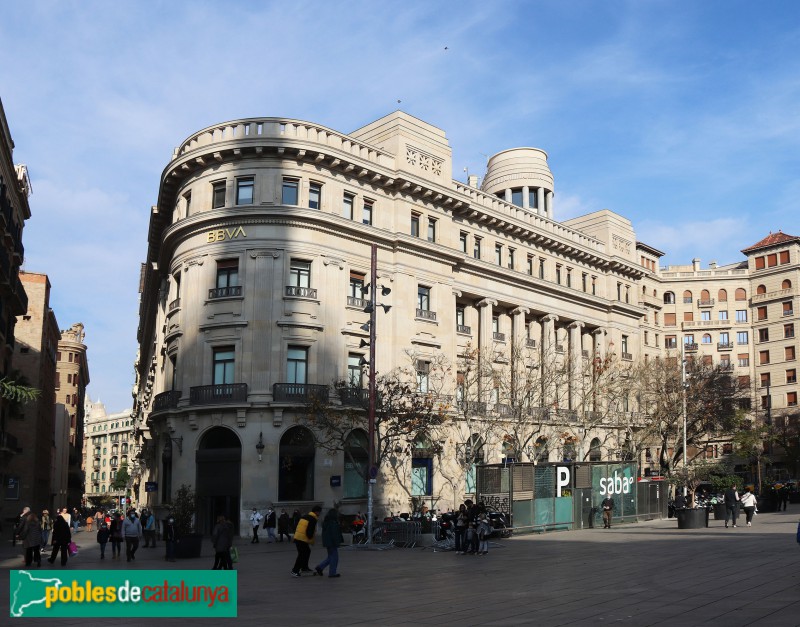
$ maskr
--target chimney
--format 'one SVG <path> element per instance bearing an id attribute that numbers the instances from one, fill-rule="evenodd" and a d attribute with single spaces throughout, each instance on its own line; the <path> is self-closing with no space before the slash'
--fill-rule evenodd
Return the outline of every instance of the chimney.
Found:
<path id="1" fill-rule="evenodd" d="M 700 270 L 700 262 L 701 262 L 700 258 L 695 258 L 692 260 L 693 270 L 696 272 Z"/>
<path id="2" fill-rule="evenodd" d="M 715 261 L 711 261 L 709 264 L 709 268 L 712 269 L 716 269 L 717 267 L 717 262 Z"/>
<path id="3" fill-rule="evenodd" d="M 468 175 L 468 186 L 475 188 L 478 188 L 478 175 Z"/>

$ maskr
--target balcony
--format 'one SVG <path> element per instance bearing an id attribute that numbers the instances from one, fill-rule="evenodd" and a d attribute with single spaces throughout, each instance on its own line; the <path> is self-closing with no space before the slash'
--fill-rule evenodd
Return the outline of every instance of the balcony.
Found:
<path id="1" fill-rule="evenodd" d="M 370 390 L 356 387 L 348 387 L 339 390 L 339 395 L 342 406 L 359 407 L 367 407 L 369 403 L 369 391 Z"/>
<path id="2" fill-rule="evenodd" d="M 756 303 L 770 300 L 783 299 L 795 295 L 798 290 L 794 287 L 784 289 L 761 294 L 754 294 L 752 297 L 752 303 Z"/>
<path id="3" fill-rule="evenodd" d="M 536 339 L 528 338 L 526 338 L 526 347 L 530 348 L 535 349 L 537 345 Z"/>
<path id="4" fill-rule="evenodd" d="M 242 286 L 227 286 L 229 287 L 210 288 L 208 294 L 208 300 L 233 297 L 242 297 Z"/>
<path id="5" fill-rule="evenodd" d="M 687 352 L 697 352 L 698 350 L 698 344 L 696 343 L 686 343 L 682 346 L 684 346 L 684 351 Z"/>
<path id="6" fill-rule="evenodd" d="M 632 354 L 626 352 L 622 352 L 621 355 L 622 360 L 628 361 L 632 361 L 634 359 L 633 358 Z"/>
<path id="7" fill-rule="evenodd" d="M 505 333 L 499 332 L 493 332 L 493 340 L 503 342 L 505 342 L 506 338 L 506 337 Z"/>
<path id="8" fill-rule="evenodd" d="M 510 416 L 512 413 L 512 407 L 507 404 L 498 403 L 494 405 L 494 411 L 497 415 L 502 416 Z"/>
<path id="9" fill-rule="evenodd" d="M 178 408 L 177 406 L 182 394 L 180 390 L 172 390 L 157 394 L 154 398 L 152 406 L 152 412 L 164 411 L 165 410 Z"/>
<path id="10" fill-rule="evenodd" d="M 370 301 L 366 299 L 351 296 L 347 296 L 347 306 L 357 308 L 362 310 L 367 307 Z"/>
<path id="11" fill-rule="evenodd" d="M 471 401 L 467 401 L 465 405 L 465 411 L 467 414 L 482 415 L 486 414 L 487 408 L 487 404 L 484 402 Z"/>
<path id="12" fill-rule="evenodd" d="M 782 313 L 783 313 L 783 316 L 789 316 L 793 315 L 793 309 L 784 309 Z"/>
<path id="13" fill-rule="evenodd" d="M 168 312 L 172 312 L 180 308 L 181 304 L 181 302 L 180 298 L 177 298 L 168 304 Z"/>
<path id="14" fill-rule="evenodd" d="M 720 342 L 717 346 L 718 351 L 723 351 L 732 350 L 733 348 L 733 344 L 732 342 L 724 343 Z"/>
<path id="15" fill-rule="evenodd" d="M 309 404 L 316 400 L 322 403 L 328 403 L 329 389 L 327 385 L 318 385 L 298 383 L 275 383 L 273 386 L 273 400 L 276 402 L 291 403 L 295 402 L 298 403 Z"/>
<path id="16" fill-rule="evenodd" d="M 436 312 L 424 309 L 416 308 L 416 318 L 421 319 L 432 321 L 436 321 Z"/>
<path id="17" fill-rule="evenodd" d="M 216 385 L 198 386 L 190 388 L 190 403 L 193 405 L 208 405 L 238 403 L 243 403 L 247 401 L 247 384 L 241 383 L 233 383 L 231 384 L 222 384 Z"/>
<path id="18" fill-rule="evenodd" d="M 471 335 L 471 327 L 466 325 L 456 325 L 456 329 L 457 333 L 467 335 Z"/>
<path id="19" fill-rule="evenodd" d="M 317 299 L 317 289 L 315 288 L 294 286 L 285 286 L 285 296 L 290 297 L 297 297 L 302 298 Z"/>
<path id="20" fill-rule="evenodd" d="M 713 299 L 698 299 L 697 301 L 697 305 L 699 308 L 703 308 L 712 307 L 715 305 L 715 299 L 711 298 Z"/>

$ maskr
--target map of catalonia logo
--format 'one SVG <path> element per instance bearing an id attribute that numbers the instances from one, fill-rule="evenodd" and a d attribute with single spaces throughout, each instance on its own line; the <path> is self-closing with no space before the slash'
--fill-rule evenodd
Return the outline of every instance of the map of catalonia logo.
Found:
<path id="1" fill-rule="evenodd" d="M 19 570 L 11 571 L 9 596 L 10 618 L 44 617 L 54 618 L 69 617 L 117 617 L 121 615 L 128 617 L 237 617 L 237 571 L 180 570 L 176 571 L 73 571 L 68 573 Z"/>

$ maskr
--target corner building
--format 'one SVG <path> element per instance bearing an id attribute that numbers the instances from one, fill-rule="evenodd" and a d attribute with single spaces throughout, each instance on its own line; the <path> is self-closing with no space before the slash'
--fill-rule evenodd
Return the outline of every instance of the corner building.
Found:
<path id="1" fill-rule="evenodd" d="M 326 453 L 299 421 L 311 397 L 329 394 L 332 405 L 347 400 L 334 398 L 331 382 L 361 377 L 359 363 L 368 357 L 364 285 L 369 280 L 371 244 L 377 244 L 378 283 L 392 289 L 377 317 L 377 372 L 408 366 L 410 354 L 419 377 L 424 379 L 427 365 L 440 356 L 453 365 L 450 398 L 460 395 L 455 363 L 476 346 L 498 364 L 507 364 L 514 344 L 564 363 L 584 363 L 613 353 L 625 362 L 663 354 L 666 337 L 660 251 L 637 241 L 630 220 L 606 210 L 558 223 L 553 179 L 544 150 L 529 147 L 504 151 L 490 158 L 481 188 L 472 176 L 467 184 L 453 180 L 451 153 L 444 131 L 399 111 L 346 135 L 310 122 L 275 118 L 238 120 L 203 129 L 180 144 L 163 173 L 157 203 L 152 209 L 146 262 L 142 265 L 139 342 L 133 418 L 139 448 L 133 472 L 157 490 L 139 494 L 139 501 L 158 510 L 182 483 L 191 484 L 198 493 L 198 530 L 208 532 L 217 513 L 226 513 L 246 533 L 246 515 L 253 506 L 307 510 L 315 503 L 341 502 L 345 514 L 365 510 L 365 487 L 343 456 Z M 448 439 L 438 459 L 399 459 L 400 466 L 425 470 L 401 474 L 382 468 L 376 499 L 377 512 L 408 511 L 412 493 L 436 509 L 457 505 L 470 490 L 468 476 L 448 487 L 440 474 L 463 440 Z M 545 390 L 542 404 L 552 409 L 554 432 L 582 412 L 577 372 L 557 390 Z M 609 426 L 602 438 L 578 443 L 581 457 L 591 446 L 605 460 L 621 449 L 625 428 Z M 503 401 L 489 392 L 464 413 L 470 419 L 504 412 Z M 483 461 L 496 463 L 504 456 L 500 442 L 484 442 Z M 551 460 L 562 459 L 552 447 Z"/>

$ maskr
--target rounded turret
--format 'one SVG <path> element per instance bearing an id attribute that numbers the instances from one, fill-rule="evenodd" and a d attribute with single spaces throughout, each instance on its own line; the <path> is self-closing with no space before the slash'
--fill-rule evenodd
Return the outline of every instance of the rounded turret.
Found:
<path id="1" fill-rule="evenodd" d="M 547 152 L 537 148 L 524 147 L 505 150 L 490 157 L 482 186 L 483 191 L 497 196 L 515 205 L 552 219 L 552 200 L 554 189 L 553 177 L 547 162 Z"/>

